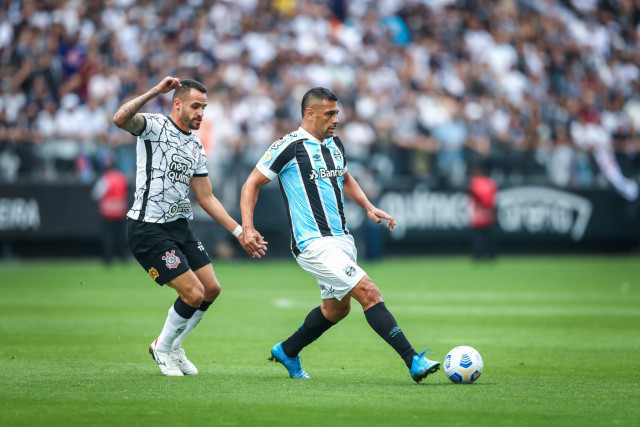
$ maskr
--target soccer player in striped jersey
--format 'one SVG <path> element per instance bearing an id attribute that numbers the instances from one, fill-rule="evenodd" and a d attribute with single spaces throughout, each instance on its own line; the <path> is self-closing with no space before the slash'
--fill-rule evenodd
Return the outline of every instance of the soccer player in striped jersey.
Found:
<path id="1" fill-rule="evenodd" d="M 281 363 L 286 367 L 291 378 L 310 378 L 301 366 L 299 352 L 349 314 L 352 297 L 360 303 L 369 324 L 402 358 L 409 369 L 410 376 L 417 382 L 438 370 L 440 363 L 425 357 L 426 350 L 419 354 L 414 350 L 383 301 L 380 290 L 357 263 L 356 249 L 344 216 L 344 196 L 363 207 L 369 218 L 393 230 L 395 223 L 393 216 L 373 206 L 348 170 L 343 143 L 334 133 L 339 122 L 337 97 L 328 89 L 317 87 L 306 92 L 301 103 L 302 122 L 299 129 L 275 141 L 259 161 L 242 188 L 241 208 L 245 249 L 251 254 L 260 248 L 262 237 L 254 228 L 253 215 L 260 188 L 278 176 L 288 214 L 291 233 L 291 250 L 298 264 L 305 270 L 317 278 L 323 303 L 308 314 L 303 323 L 288 339 L 275 345 L 271 351 L 271 359 Z"/>
<path id="2" fill-rule="evenodd" d="M 209 180 L 204 149 L 198 137 L 193 131 L 199 129 L 207 102 L 205 86 L 194 80 L 165 77 L 158 85 L 120 107 L 113 119 L 117 126 L 137 136 L 137 168 L 135 200 L 127 215 L 127 240 L 134 256 L 157 284 L 171 286 L 179 295 L 170 308 L 163 328 L 158 338 L 151 343 L 149 351 L 163 374 L 169 376 L 195 375 L 199 371 L 187 358 L 181 346 L 183 339 L 199 322 L 208 308 L 219 295 L 221 287 L 212 267 L 210 258 L 201 242 L 190 229 L 188 222 L 193 216 L 188 194 L 191 189 L 202 207 L 211 217 L 243 243 L 241 228 L 212 193 L 212 188 Z M 173 91 L 171 115 L 137 113 L 141 107 L 156 96 Z M 266 242 L 250 254 L 258 258 L 266 252 Z"/>

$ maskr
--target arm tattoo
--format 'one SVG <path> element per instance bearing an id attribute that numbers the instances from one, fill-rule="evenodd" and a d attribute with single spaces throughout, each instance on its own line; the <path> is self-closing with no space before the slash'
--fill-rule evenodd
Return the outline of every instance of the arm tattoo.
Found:
<path id="1" fill-rule="evenodd" d="M 141 132 L 145 123 L 145 122 L 143 118 L 140 114 L 136 114 L 129 120 L 128 120 L 122 128 L 123 129 L 130 132 L 137 133 Z"/>
<path id="2" fill-rule="evenodd" d="M 150 91 L 132 100 L 121 106 L 114 116 L 113 121 L 118 127 L 124 130 L 135 133 L 140 132 L 143 128 L 145 122 L 142 116 L 137 113 L 140 108 L 150 100 L 159 94 Z"/>

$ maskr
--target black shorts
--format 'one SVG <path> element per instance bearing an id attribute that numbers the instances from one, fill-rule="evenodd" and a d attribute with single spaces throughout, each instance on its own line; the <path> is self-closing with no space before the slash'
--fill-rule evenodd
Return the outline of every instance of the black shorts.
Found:
<path id="1" fill-rule="evenodd" d="M 210 258 L 203 245 L 191 230 L 186 219 L 180 219 L 166 223 L 150 223 L 127 218 L 127 240 L 132 253 L 145 270 L 159 285 L 163 285 L 178 276 L 191 269 L 195 271 L 211 262 Z"/>

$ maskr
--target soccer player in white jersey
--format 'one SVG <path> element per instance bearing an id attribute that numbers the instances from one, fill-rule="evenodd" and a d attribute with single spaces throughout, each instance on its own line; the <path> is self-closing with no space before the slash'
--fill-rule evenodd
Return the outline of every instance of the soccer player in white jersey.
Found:
<path id="1" fill-rule="evenodd" d="M 213 194 L 207 171 L 205 153 L 199 138 L 193 131 L 199 129 L 207 103 L 206 88 L 199 82 L 189 79 L 183 80 L 166 76 L 159 84 L 144 94 L 121 106 L 112 119 L 118 127 L 137 135 L 137 168 L 135 200 L 127 216 L 127 239 L 133 254 L 152 279 L 159 285 L 167 285 L 177 291 L 178 297 L 170 308 L 163 328 L 158 338 L 151 343 L 149 351 L 164 375 L 171 376 L 196 375 L 198 370 L 187 358 L 181 344 L 186 335 L 199 323 L 205 312 L 220 293 L 221 287 L 212 267 L 210 258 L 202 244 L 190 229 L 187 220 L 193 217 L 188 194 L 191 188 L 202 208 L 214 219 L 244 244 L 241 226 L 231 217 Z M 137 113 L 142 106 L 158 95 L 174 90 L 170 115 Z M 265 254 L 266 241 L 250 254 L 258 258 Z"/>
<path id="2" fill-rule="evenodd" d="M 252 172 L 242 188 L 241 208 L 245 249 L 251 254 L 262 247 L 262 237 L 253 227 L 253 214 L 260 188 L 278 176 L 288 214 L 291 233 L 291 249 L 296 260 L 303 269 L 317 278 L 321 292 L 322 304 L 309 313 L 300 327 L 286 340 L 275 345 L 271 351 L 271 359 L 281 363 L 286 367 L 291 378 L 310 378 L 302 368 L 298 353 L 349 314 L 352 297 L 361 304 L 368 323 L 403 359 L 413 380 L 419 382 L 428 375 L 437 371 L 441 364 L 425 357 L 426 350 L 419 355 L 411 345 L 382 300 L 381 292 L 357 262 L 355 245 L 346 223 L 344 213 L 344 195 L 365 210 L 369 218 L 381 225 L 383 219 L 391 231 L 396 224 L 392 216 L 374 206 L 367 198 L 354 178 L 349 174 L 343 144 L 334 132 L 339 122 L 337 97 L 327 89 L 318 87 L 308 90 L 301 101 L 302 122 L 300 128 L 273 143 Z"/>

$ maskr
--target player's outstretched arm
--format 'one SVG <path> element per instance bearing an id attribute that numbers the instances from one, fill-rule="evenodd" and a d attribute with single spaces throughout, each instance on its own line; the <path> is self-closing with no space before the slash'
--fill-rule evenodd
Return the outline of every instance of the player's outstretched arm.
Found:
<path id="1" fill-rule="evenodd" d="M 345 196 L 359 205 L 366 211 L 368 217 L 377 223 L 382 225 L 382 219 L 387 221 L 387 227 L 392 231 L 396 224 L 393 216 L 374 206 L 368 199 L 357 182 L 349 173 L 345 173 L 343 181 L 343 191 Z"/>
<path id="2" fill-rule="evenodd" d="M 161 93 L 166 93 L 180 86 L 180 79 L 168 76 L 163 79 L 159 84 L 145 93 L 126 103 L 120 107 L 113 117 L 113 121 L 115 125 L 124 130 L 134 133 L 138 133 L 142 131 L 145 123 L 143 117 L 137 113 L 142 106 Z"/>
<path id="3" fill-rule="evenodd" d="M 242 219 L 242 226 L 244 238 L 244 246 L 246 251 L 250 253 L 258 248 L 262 245 L 267 243 L 257 230 L 254 228 L 253 215 L 260 188 L 269 182 L 270 180 L 255 168 L 254 169 L 244 184 L 241 191 L 241 199 L 240 204 Z"/>
<path id="4" fill-rule="evenodd" d="M 259 258 L 265 254 L 267 249 L 267 242 L 262 241 L 260 245 L 250 252 L 246 248 L 243 234 L 239 225 L 228 213 L 221 203 L 212 193 L 211 183 L 208 176 L 202 177 L 193 177 L 190 182 L 190 186 L 194 193 L 200 206 L 218 223 L 237 238 L 239 242 L 251 256 Z"/>

